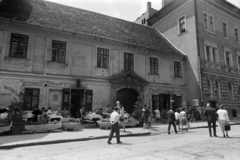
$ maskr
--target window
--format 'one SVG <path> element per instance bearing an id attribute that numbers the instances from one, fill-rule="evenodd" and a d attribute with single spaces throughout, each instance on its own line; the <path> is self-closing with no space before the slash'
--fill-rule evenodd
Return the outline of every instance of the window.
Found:
<path id="1" fill-rule="evenodd" d="M 233 88 L 231 83 L 228 83 L 229 94 L 229 98 L 230 100 L 234 100 L 234 93 Z"/>
<path id="2" fill-rule="evenodd" d="M 213 17 L 211 16 L 209 16 L 209 29 L 212 33 L 213 31 Z"/>
<path id="3" fill-rule="evenodd" d="M 160 101 L 159 99 L 159 95 L 152 95 L 152 106 L 154 110 L 159 109 L 159 105 Z"/>
<path id="4" fill-rule="evenodd" d="M 213 96 L 213 87 L 212 80 L 209 80 L 208 86 L 209 92 L 211 99 Z"/>
<path id="5" fill-rule="evenodd" d="M 204 14 L 204 26 L 203 24 L 204 29 L 207 29 L 207 16 L 208 16 L 205 12 Z"/>
<path id="6" fill-rule="evenodd" d="M 66 42 L 64 42 L 53 40 L 52 43 L 52 61 L 54 62 L 65 63 L 66 51 Z"/>
<path id="7" fill-rule="evenodd" d="M 174 61 L 174 76 L 177 77 L 182 77 L 181 68 L 181 62 L 178 62 Z"/>
<path id="8" fill-rule="evenodd" d="M 225 62 L 226 66 L 231 67 L 232 66 L 231 63 L 231 52 L 227 51 L 225 51 Z"/>
<path id="9" fill-rule="evenodd" d="M 37 107 L 39 107 L 39 89 L 27 88 L 26 87 L 25 92 L 24 105 L 24 109 L 27 110 L 32 110 Z"/>
<path id="10" fill-rule="evenodd" d="M 211 61 L 210 54 L 210 47 L 208 46 L 206 46 L 206 58 L 208 59 L 206 59 L 209 63 Z"/>
<path id="11" fill-rule="evenodd" d="M 12 33 L 11 36 L 10 54 L 10 57 L 22 58 L 26 58 L 27 56 L 27 52 L 28 40 L 28 36 L 24 35 L 23 35 Z"/>
<path id="12" fill-rule="evenodd" d="M 216 91 L 216 97 L 220 99 L 221 97 L 220 85 L 218 81 L 216 79 L 215 83 L 216 87 L 215 85 L 216 89 L 215 93 Z"/>
<path id="13" fill-rule="evenodd" d="M 238 69 L 240 69 L 240 56 L 238 56 Z"/>
<path id="14" fill-rule="evenodd" d="M 209 62 L 219 63 L 218 62 L 218 55 L 217 48 L 215 47 L 209 46 L 211 45 L 206 45 L 205 48 L 205 59 Z"/>
<path id="15" fill-rule="evenodd" d="M 150 74 L 158 74 L 158 58 L 156 58 L 150 57 Z"/>
<path id="16" fill-rule="evenodd" d="M 214 17 L 206 13 L 203 13 L 203 27 L 206 31 L 207 30 L 211 32 L 214 32 Z"/>
<path id="17" fill-rule="evenodd" d="M 179 34 L 181 34 L 185 32 L 186 32 L 186 17 L 184 16 L 180 18 L 178 24 L 179 22 Z"/>
<path id="18" fill-rule="evenodd" d="M 216 63 L 217 63 L 217 57 L 216 48 L 212 48 L 213 62 Z"/>
<path id="19" fill-rule="evenodd" d="M 223 33 L 225 38 L 229 37 L 228 36 L 227 31 L 227 23 L 223 22 Z"/>
<path id="20" fill-rule="evenodd" d="M 239 42 L 239 32 L 238 28 L 233 29 L 235 30 L 235 38 L 236 42 Z"/>
<path id="21" fill-rule="evenodd" d="M 125 51 L 124 56 L 124 70 L 127 71 L 134 71 L 134 55 L 130 53 L 126 53 Z"/>
<path id="22" fill-rule="evenodd" d="M 98 48 L 97 53 L 97 67 L 104 68 L 108 68 L 109 66 L 109 50 L 107 49 L 102 48 Z"/>

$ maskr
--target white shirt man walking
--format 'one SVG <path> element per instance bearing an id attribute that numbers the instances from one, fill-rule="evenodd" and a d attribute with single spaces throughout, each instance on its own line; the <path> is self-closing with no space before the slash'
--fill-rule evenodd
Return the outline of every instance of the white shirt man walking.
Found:
<path id="1" fill-rule="evenodd" d="M 112 138 L 115 132 L 116 136 L 117 142 L 119 144 L 123 142 L 120 141 L 119 130 L 119 121 L 118 123 L 120 116 L 118 112 L 119 109 L 116 107 L 115 107 L 113 112 L 111 113 L 110 117 L 111 129 L 107 143 L 110 144 L 111 144 L 111 142 Z"/>

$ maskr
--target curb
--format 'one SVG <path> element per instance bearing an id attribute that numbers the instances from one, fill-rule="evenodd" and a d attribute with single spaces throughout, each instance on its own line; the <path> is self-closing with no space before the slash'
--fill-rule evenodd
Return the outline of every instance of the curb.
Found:
<path id="1" fill-rule="evenodd" d="M 107 136 L 99 136 L 95 137 L 93 136 L 89 136 L 91 137 L 83 138 L 69 139 L 53 140 L 49 141 L 33 142 L 20 144 L 16 144 L 0 146 L 0 149 L 9 149 L 21 147 L 33 146 L 42 145 L 54 144 L 63 143 L 72 142 L 85 141 L 101 139 L 105 139 L 109 137 Z M 132 134 L 120 135 L 120 137 L 125 137 L 142 136 L 146 136 L 152 134 L 149 132 L 145 132 L 147 133 L 140 133 Z"/>

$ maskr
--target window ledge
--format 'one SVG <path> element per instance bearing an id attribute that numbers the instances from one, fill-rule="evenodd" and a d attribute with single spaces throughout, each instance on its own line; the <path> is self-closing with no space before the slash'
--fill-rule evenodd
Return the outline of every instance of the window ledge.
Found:
<path id="1" fill-rule="evenodd" d="M 69 65 L 66 63 L 57 62 L 53 61 L 47 61 L 47 63 L 55 64 L 67 66 Z"/>
<path id="2" fill-rule="evenodd" d="M 229 37 L 225 37 L 223 36 L 224 39 L 229 40 Z"/>
<path id="3" fill-rule="evenodd" d="M 149 76 L 159 76 L 161 75 L 157 74 L 148 73 Z"/>
<path id="4" fill-rule="evenodd" d="M 207 32 L 215 35 L 215 32 L 214 31 L 210 31 L 206 29 L 203 30 Z"/>
<path id="5" fill-rule="evenodd" d="M 101 69 L 106 70 L 110 70 L 110 68 L 106 68 L 98 67 L 93 67 L 96 69 Z"/>
<path id="6" fill-rule="evenodd" d="M 11 59 L 15 60 L 13 59 L 18 60 L 23 60 L 30 61 L 30 59 L 24 58 L 15 57 L 11 57 L 5 56 L 4 59 L 7 60 L 11 60 Z"/>
<path id="7" fill-rule="evenodd" d="M 182 36 L 188 33 L 188 30 L 185 31 L 185 32 L 178 34 L 178 37 Z"/>

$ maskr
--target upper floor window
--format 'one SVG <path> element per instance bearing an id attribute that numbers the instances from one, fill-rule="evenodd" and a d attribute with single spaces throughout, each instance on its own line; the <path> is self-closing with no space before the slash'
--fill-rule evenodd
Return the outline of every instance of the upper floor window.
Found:
<path id="1" fill-rule="evenodd" d="M 127 71 L 134 71 L 134 55 L 131 53 L 126 53 L 125 51 L 124 56 L 124 70 Z"/>
<path id="2" fill-rule="evenodd" d="M 228 37 L 227 28 L 227 23 L 223 22 L 223 34 L 226 39 Z"/>
<path id="3" fill-rule="evenodd" d="M 52 61 L 54 62 L 65 63 L 66 55 L 66 42 L 59 41 L 53 40 L 52 43 Z"/>
<path id="4" fill-rule="evenodd" d="M 24 105 L 24 109 L 27 110 L 34 110 L 34 108 L 39 107 L 39 91 L 41 90 L 37 89 L 29 88 L 25 88 L 25 92 Z"/>
<path id="5" fill-rule="evenodd" d="M 10 57 L 22 58 L 26 58 L 27 56 L 27 52 L 28 40 L 28 36 L 24 35 L 23 35 L 12 33 L 11 36 L 10 53 Z"/>
<path id="6" fill-rule="evenodd" d="M 217 48 L 213 47 L 209 45 L 206 45 L 205 48 L 205 56 L 207 61 L 210 62 L 218 63 L 218 53 Z"/>
<path id="7" fill-rule="evenodd" d="M 158 74 L 158 58 L 156 58 L 150 57 L 150 74 Z"/>
<path id="8" fill-rule="evenodd" d="M 214 17 L 206 13 L 203 13 L 203 27 L 204 29 L 209 31 L 214 32 Z"/>
<path id="9" fill-rule="evenodd" d="M 181 68 L 181 62 L 178 62 L 174 61 L 174 76 L 177 77 L 182 77 Z"/>
<path id="10" fill-rule="evenodd" d="M 97 54 L 97 67 L 104 68 L 109 68 L 109 49 L 99 48 L 98 47 Z"/>
<path id="11" fill-rule="evenodd" d="M 215 93 L 216 92 L 217 99 L 218 97 L 220 100 L 221 96 L 221 92 L 219 80 L 218 82 L 216 79 L 215 83 L 216 87 L 215 85 L 216 89 Z"/>
<path id="12" fill-rule="evenodd" d="M 232 65 L 232 57 L 231 52 L 227 51 L 225 51 L 225 62 L 226 66 L 231 67 Z"/>
<path id="13" fill-rule="evenodd" d="M 184 16 L 180 18 L 179 18 L 178 22 L 179 28 L 179 34 L 181 34 L 185 32 L 186 32 L 186 17 Z"/>
<path id="14" fill-rule="evenodd" d="M 234 28 L 235 34 L 235 38 L 236 42 L 239 42 L 239 29 L 238 28 Z"/>
<path id="15" fill-rule="evenodd" d="M 229 97 L 230 100 L 234 100 L 234 92 L 233 87 L 231 83 L 228 83 Z"/>
<path id="16" fill-rule="evenodd" d="M 240 56 L 237 56 L 238 68 L 239 70 L 240 68 Z"/>

